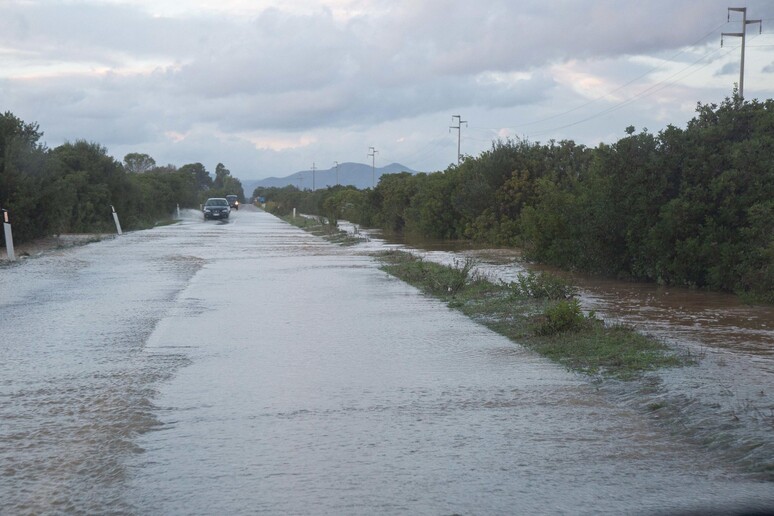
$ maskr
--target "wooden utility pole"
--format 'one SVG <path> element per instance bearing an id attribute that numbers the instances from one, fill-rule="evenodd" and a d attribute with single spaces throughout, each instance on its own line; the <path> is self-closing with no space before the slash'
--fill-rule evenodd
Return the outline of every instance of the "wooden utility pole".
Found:
<path id="1" fill-rule="evenodd" d="M 759 33 L 762 33 L 762 20 L 747 20 L 746 15 L 747 7 L 728 7 L 728 21 L 730 21 L 730 12 L 733 11 L 742 13 L 742 32 L 730 33 L 721 33 L 721 48 L 723 45 L 723 37 L 726 36 L 742 37 L 741 48 L 741 60 L 739 86 L 739 97 L 743 99 L 744 97 L 744 76 L 745 54 L 746 26 L 750 24 L 759 23 Z"/>
<path id="2" fill-rule="evenodd" d="M 372 180 L 374 188 L 375 188 L 375 156 L 378 151 L 373 147 L 369 147 L 369 152 L 368 157 L 372 157 Z"/>
<path id="3" fill-rule="evenodd" d="M 456 118 L 458 125 L 449 127 L 449 131 L 456 129 L 458 133 L 457 157 L 457 163 L 459 166 L 461 159 L 461 127 L 463 123 L 467 126 L 467 121 L 461 120 L 461 115 L 452 115 L 453 124 Z"/>

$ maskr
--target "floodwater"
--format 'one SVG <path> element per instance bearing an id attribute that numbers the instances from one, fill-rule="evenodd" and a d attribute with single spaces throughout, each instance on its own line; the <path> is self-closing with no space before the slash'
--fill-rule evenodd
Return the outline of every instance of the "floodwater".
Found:
<path id="1" fill-rule="evenodd" d="M 774 468 L 774 306 L 746 304 L 734 295 L 729 294 L 614 280 L 566 272 L 550 267 L 521 261 L 519 250 L 477 248 L 466 242 L 405 242 L 384 239 L 379 231 L 357 230 L 372 251 L 394 248 L 402 248 L 429 260 L 448 265 L 457 265 L 467 258 L 476 261 L 475 271 L 494 281 L 512 282 L 528 271 L 553 273 L 564 277 L 579 288 L 578 296 L 585 311 L 594 311 L 609 324 L 623 323 L 661 339 L 691 359 L 695 366 L 657 372 L 646 376 L 643 381 L 607 385 L 603 387 L 621 401 L 645 411 L 654 406 L 665 407 L 651 414 L 661 426 L 712 449 L 726 460 L 734 462 L 747 469 L 771 473 Z M 355 231 L 355 226 L 345 222 L 341 226 L 346 230 Z"/>
<path id="2" fill-rule="evenodd" d="M 613 392 L 540 358 L 380 271 L 365 246 L 337 247 L 246 206 L 225 222 L 203 222 L 195 215 L 177 225 L 140 232 L 0 267 L 0 512 L 12 514 L 69 513 L 191 514 L 669 514 L 688 511 L 774 508 L 773 486 L 687 436 L 670 431 Z"/>

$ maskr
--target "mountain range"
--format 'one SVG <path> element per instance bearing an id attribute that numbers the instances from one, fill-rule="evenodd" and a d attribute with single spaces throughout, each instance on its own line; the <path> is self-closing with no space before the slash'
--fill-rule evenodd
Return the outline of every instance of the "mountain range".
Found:
<path id="1" fill-rule="evenodd" d="M 354 186 L 359 189 L 366 189 L 378 184 L 379 178 L 383 175 L 403 172 L 416 173 L 416 171 L 398 163 L 392 163 L 383 167 L 372 168 L 369 164 L 348 162 L 339 164 L 338 171 L 336 166 L 327 169 L 307 170 L 299 171 L 285 177 L 273 177 L 257 180 L 241 180 L 245 196 L 249 198 L 257 187 L 282 187 L 293 185 L 303 190 L 310 189 L 323 189 L 337 184 Z"/>

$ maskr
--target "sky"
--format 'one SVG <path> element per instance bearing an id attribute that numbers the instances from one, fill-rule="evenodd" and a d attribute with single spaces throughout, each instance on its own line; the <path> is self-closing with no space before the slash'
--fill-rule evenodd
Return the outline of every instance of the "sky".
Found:
<path id="1" fill-rule="evenodd" d="M 335 163 L 358 162 L 382 166 L 395 162 L 418 171 L 434 172 L 457 162 L 457 137 L 463 156 L 477 156 L 499 138 L 537 142 L 571 140 L 591 147 L 620 140 L 628 126 L 655 133 L 670 125 L 685 127 L 699 104 L 721 103 L 738 83 L 742 37 L 721 37 L 721 32 L 742 32 L 741 12 L 728 13 L 728 7 L 747 7 L 747 19 L 762 19 L 762 24 L 747 24 L 744 95 L 747 100 L 774 98 L 774 3 L 770 0 L 519 0 L 61 0 L 0 0 L 0 110 L 38 124 L 48 148 L 79 140 L 100 143 L 117 161 L 134 152 L 151 155 L 159 166 L 201 162 L 212 173 L 220 162 L 241 180 L 286 176 L 300 170 L 333 168 Z"/>

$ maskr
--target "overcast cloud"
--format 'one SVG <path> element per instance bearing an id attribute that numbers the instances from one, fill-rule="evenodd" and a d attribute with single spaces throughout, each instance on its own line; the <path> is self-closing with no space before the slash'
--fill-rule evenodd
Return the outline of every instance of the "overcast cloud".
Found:
<path id="1" fill-rule="evenodd" d="M 119 161 L 129 152 L 149 153 L 159 164 L 202 162 L 211 172 L 220 161 L 242 180 L 286 175 L 302 169 L 332 167 L 334 162 L 367 162 L 368 148 L 377 147 L 377 165 L 398 162 L 418 170 L 442 170 L 456 159 L 456 133 L 449 130 L 454 113 L 463 116 L 462 152 L 473 156 L 490 146 L 494 138 L 569 139 L 591 146 L 621 138 L 627 125 L 658 131 L 670 123 L 682 127 L 692 117 L 697 102 L 717 103 L 730 94 L 738 76 L 741 38 L 726 37 L 721 49 L 720 32 L 740 32 L 741 16 L 735 12 L 727 24 L 727 0 L 578 0 L 479 0 L 282 0 L 5 0 L 0 3 L 0 109 L 40 125 L 49 148 L 78 138 L 103 144 Z M 763 35 L 755 24 L 748 26 L 745 97 L 764 99 L 774 97 L 774 3 L 767 0 L 746 1 L 749 19 L 763 19 Z"/>

